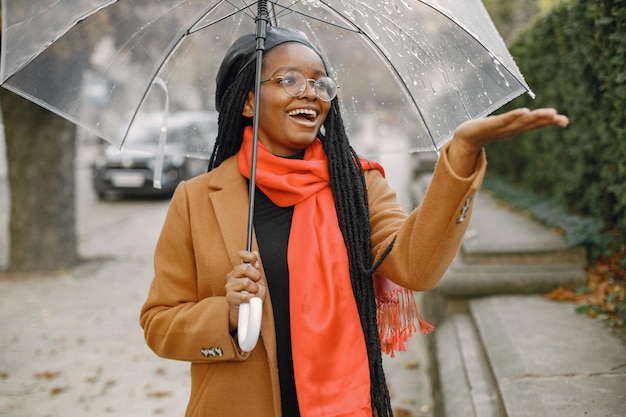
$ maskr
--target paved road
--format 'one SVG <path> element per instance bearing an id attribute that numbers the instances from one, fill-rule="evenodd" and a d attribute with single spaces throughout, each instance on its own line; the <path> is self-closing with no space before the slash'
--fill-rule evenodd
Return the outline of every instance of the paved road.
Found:
<path id="1" fill-rule="evenodd" d="M 101 202 L 96 199 L 90 187 L 86 170 L 88 160 L 84 152 L 77 162 L 78 196 L 77 210 L 80 254 L 89 261 L 74 270 L 46 276 L 5 276 L 0 279 L 0 415 L 20 417 L 63 416 L 101 416 L 112 414 L 127 416 L 182 415 L 189 391 L 187 364 L 159 359 L 145 345 L 138 322 L 138 312 L 147 291 L 152 272 L 151 256 L 167 206 L 167 201 L 135 201 Z M 2 191 L 5 196 L 6 184 L 3 178 Z"/>

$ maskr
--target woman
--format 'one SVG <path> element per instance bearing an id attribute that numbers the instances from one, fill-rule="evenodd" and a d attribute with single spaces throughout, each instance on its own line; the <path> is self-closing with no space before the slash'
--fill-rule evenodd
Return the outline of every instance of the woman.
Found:
<path id="1" fill-rule="evenodd" d="M 191 362 L 192 386 L 187 416 L 392 416 L 382 365 L 380 341 L 376 323 L 376 303 L 372 275 L 374 271 L 409 289 L 423 291 L 434 287 L 455 255 L 468 223 L 471 201 L 480 184 L 486 165 L 483 145 L 532 129 L 553 125 L 567 126 L 568 120 L 551 109 L 531 110 L 524 109 L 463 123 L 443 148 L 428 191 L 421 206 L 407 216 L 386 182 L 379 164 L 358 158 L 349 145 L 339 112 L 334 81 L 329 78 L 322 58 L 302 33 L 282 28 L 268 28 L 260 100 L 254 252 L 245 251 L 248 187 L 254 102 L 255 35 L 241 37 L 227 52 L 217 77 L 216 107 L 220 113 L 218 138 L 210 162 L 209 173 L 181 184 L 174 194 L 155 253 L 155 276 L 140 318 L 147 343 L 159 356 Z M 239 305 L 253 297 L 263 299 L 263 318 L 260 341 L 250 353 L 240 351 L 236 338 Z"/>

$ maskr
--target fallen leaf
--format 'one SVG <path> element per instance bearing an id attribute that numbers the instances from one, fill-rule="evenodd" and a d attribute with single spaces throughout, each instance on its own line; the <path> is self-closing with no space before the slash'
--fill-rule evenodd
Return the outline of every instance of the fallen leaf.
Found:
<path id="1" fill-rule="evenodd" d="M 40 372 L 35 374 L 35 378 L 39 379 L 43 379 L 50 380 L 54 379 L 60 375 L 60 372 L 44 371 L 45 372 Z"/>
<path id="2" fill-rule="evenodd" d="M 150 398 L 161 398 L 168 397 L 172 395 L 172 393 L 168 391 L 156 391 L 154 392 L 149 393 L 146 395 Z"/>
<path id="3" fill-rule="evenodd" d="M 61 387 L 55 387 L 51 388 L 50 393 L 51 396 L 55 396 L 63 393 L 69 391 L 70 387 L 68 386 L 65 386 Z"/>
<path id="4" fill-rule="evenodd" d="M 626 244 L 610 255 L 598 257 L 596 262 L 586 268 L 586 284 L 581 287 L 559 287 L 544 296 L 545 298 L 556 301 L 573 302 L 579 304 L 575 311 L 603 320 L 613 327 L 624 327 L 624 320 L 619 317 L 620 310 L 626 309 L 626 271 L 624 267 L 626 256 Z"/>

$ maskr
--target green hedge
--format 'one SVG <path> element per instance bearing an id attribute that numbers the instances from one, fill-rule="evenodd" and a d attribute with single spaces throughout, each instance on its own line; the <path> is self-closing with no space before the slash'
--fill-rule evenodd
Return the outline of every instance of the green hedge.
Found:
<path id="1" fill-rule="evenodd" d="M 563 129 L 554 127 L 524 134 L 517 139 L 490 145 L 488 149 L 490 171 L 523 188 L 545 196 L 575 213 L 602 220 L 606 230 L 616 230 L 626 237 L 626 0 L 579 0 L 564 2 L 539 18 L 516 38 L 510 49 L 527 81 L 537 96 L 533 101 L 527 94 L 515 100 L 503 110 L 515 107 L 554 107 L 570 117 L 570 127 Z"/>

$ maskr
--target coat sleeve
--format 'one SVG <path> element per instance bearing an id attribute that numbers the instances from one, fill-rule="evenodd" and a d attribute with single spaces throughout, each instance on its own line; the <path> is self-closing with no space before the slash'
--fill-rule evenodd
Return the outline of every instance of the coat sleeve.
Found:
<path id="1" fill-rule="evenodd" d="M 224 293 L 200 299 L 198 295 L 198 275 L 191 228 L 190 213 L 186 183 L 182 182 L 177 188 L 172 198 L 160 236 L 155 250 L 154 263 L 155 274 L 147 298 L 140 312 L 140 321 L 147 344 L 157 355 L 167 358 L 195 362 L 216 362 L 228 360 L 244 360 L 248 354 L 241 352 L 228 330 L 229 308 Z"/>
<path id="2" fill-rule="evenodd" d="M 471 215 L 473 199 L 483 179 L 486 167 L 486 159 L 484 151 L 480 154 L 474 174 L 466 178 L 456 175 L 450 165 L 447 155 L 447 144 L 441 151 L 441 155 L 437 163 L 428 189 L 422 202 L 407 217 L 402 206 L 397 202 L 395 193 L 377 170 L 371 170 L 366 173 L 370 208 L 370 220 L 374 260 L 378 259 L 395 238 L 393 248 L 377 271 L 399 285 L 418 291 L 428 290 L 437 285 L 459 249 Z"/>

